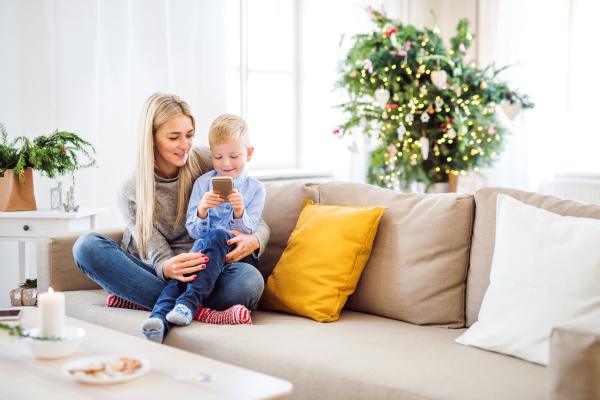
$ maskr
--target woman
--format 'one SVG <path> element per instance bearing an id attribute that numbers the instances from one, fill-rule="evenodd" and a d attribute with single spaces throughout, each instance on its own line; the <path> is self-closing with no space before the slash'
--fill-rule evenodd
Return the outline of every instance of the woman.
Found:
<path id="1" fill-rule="evenodd" d="M 193 139 L 195 132 L 195 119 L 188 104 L 178 96 L 155 92 L 146 102 L 143 108 L 138 135 L 137 168 L 118 190 L 119 209 L 126 223 L 126 227 L 121 245 L 100 234 L 89 232 L 81 236 L 72 250 L 78 267 L 108 292 L 138 305 L 152 310 L 168 279 L 176 279 L 185 283 L 195 278 L 206 267 L 201 263 L 208 260 L 202 253 L 188 253 L 194 242 L 185 228 L 185 216 L 194 181 L 202 174 L 213 169 L 211 154 L 208 149 L 193 147 Z M 248 264 L 236 262 L 258 249 L 258 257 L 269 240 L 269 228 L 261 218 L 256 234 L 245 234 L 235 231 L 231 231 L 236 237 L 230 241 L 237 244 L 236 249 L 228 254 L 228 265 L 218 279 L 210 296 L 203 302 L 203 306 L 218 311 L 240 304 L 251 310 L 257 303 L 263 291 L 264 281 L 258 270 Z"/>

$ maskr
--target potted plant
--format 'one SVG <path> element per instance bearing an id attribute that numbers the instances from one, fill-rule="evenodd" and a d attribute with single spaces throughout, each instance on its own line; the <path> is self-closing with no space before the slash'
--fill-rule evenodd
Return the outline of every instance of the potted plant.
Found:
<path id="1" fill-rule="evenodd" d="M 95 166 L 95 161 L 91 154 L 95 154 L 95 150 L 91 144 L 73 133 L 55 131 L 49 136 L 39 136 L 33 139 L 22 136 L 9 141 L 4 125 L 0 123 L 0 211 L 21 211 L 37 209 L 34 195 L 32 170 L 41 171 L 42 176 L 46 176 L 52 179 L 58 176 L 71 175 L 75 181 L 74 172 L 80 169 Z M 85 159 L 85 163 L 80 162 L 81 155 Z"/>

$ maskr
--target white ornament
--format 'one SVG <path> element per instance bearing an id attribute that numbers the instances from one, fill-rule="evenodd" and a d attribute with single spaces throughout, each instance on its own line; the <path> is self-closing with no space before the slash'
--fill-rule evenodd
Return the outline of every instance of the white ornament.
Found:
<path id="1" fill-rule="evenodd" d="M 380 89 L 375 91 L 375 97 L 377 101 L 382 109 L 386 105 L 390 97 L 390 92 L 386 89 L 382 88 Z"/>
<path id="2" fill-rule="evenodd" d="M 398 92 L 397 94 L 396 92 L 393 96 L 393 100 L 396 102 L 400 101 L 399 100 Z"/>
<path id="3" fill-rule="evenodd" d="M 429 139 L 426 137 L 421 137 L 420 140 L 421 146 L 421 150 L 424 161 L 428 159 L 429 149 Z"/>
<path id="4" fill-rule="evenodd" d="M 388 115 L 387 112 L 384 111 L 382 114 L 382 118 L 384 119 L 388 119 Z"/>
<path id="5" fill-rule="evenodd" d="M 453 76 L 458 76 L 462 74 L 462 72 L 460 68 L 457 68 L 453 70 Z"/>
<path id="6" fill-rule="evenodd" d="M 514 119 L 522 109 L 522 105 L 520 102 L 516 102 L 512 104 L 506 103 L 502 105 L 502 109 L 503 111 L 510 120 L 513 121 Z"/>
<path id="7" fill-rule="evenodd" d="M 413 122 L 414 120 L 414 115 L 412 114 L 407 114 L 406 118 L 405 116 L 405 121 L 408 122 Z"/>
<path id="8" fill-rule="evenodd" d="M 411 99 L 408 104 L 409 109 L 410 108 L 414 108 L 415 106 L 415 104 L 413 100 Z"/>
<path id="9" fill-rule="evenodd" d="M 423 95 L 427 95 L 428 92 L 426 88 L 425 87 L 421 87 L 420 90 L 420 91 Z"/>
<path id="10" fill-rule="evenodd" d="M 403 125 L 399 125 L 401 126 L 397 129 L 398 137 L 399 141 L 402 141 L 405 133 L 406 133 L 406 127 Z"/>
<path id="11" fill-rule="evenodd" d="M 433 84 L 437 87 L 441 89 L 446 83 L 447 81 L 447 75 L 445 71 L 441 70 L 442 71 L 432 71 L 430 75 L 431 75 L 431 80 Z"/>
<path id="12" fill-rule="evenodd" d="M 449 139 L 453 139 L 456 138 L 457 134 L 454 128 L 450 128 L 447 133 Z"/>
<path id="13" fill-rule="evenodd" d="M 417 164 L 417 163 L 416 159 L 412 159 L 411 161 L 411 165 L 413 165 L 413 166 Z"/>
<path id="14" fill-rule="evenodd" d="M 441 32 L 439 27 L 435 26 L 433 29 L 433 31 L 435 34 L 439 34 Z"/>
<path id="15" fill-rule="evenodd" d="M 437 100 L 436 98 L 435 104 L 436 108 L 440 108 L 444 103 L 443 99 L 439 98 Z"/>
<path id="16" fill-rule="evenodd" d="M 426 123 L 429 121 L 430 117 L 428 113 L 426 111 L 422 113 L 421 118 L 420 117 L 421 122 Z"/>
<path id="17" fill-rule="evenodd" d="M 390 37 L 391 42 L 393 46 L 393 47 L 398 48 L 398 42 L 396 36 L 396 35 L 394 32 Z"/>
<path id="18" fill-rule="evenodd" d="M 359 150 L 357 145 L 356 142 L 354 142 L 347 148 L 349 149 L 351 153 L 358 154 L 359 154 Z"/>
<path id="19" fill-rule="evenodd" d="M 436 144 L 433 149 L 435 152 L 439 152 L 439 148 L 437 144 Z"/>
<path id="20" fill-rule="evenodd" d="M 365 127 L 366 127 L 368 123 L 367 124 L 367 120 L 365 116 L 362 116 L 359 121 L 359 126 L 364 128 Z"/>

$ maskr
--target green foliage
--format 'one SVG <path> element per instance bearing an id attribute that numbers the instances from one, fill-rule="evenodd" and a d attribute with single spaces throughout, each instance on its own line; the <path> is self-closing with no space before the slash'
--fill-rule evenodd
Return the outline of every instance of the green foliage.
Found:
<path id="1" fill-rule="evenodd" d="M 37 288 L 37 279 L 26 279 L 24 283 L 19 285 L 20 287 L 27 288 Z"/>
<path id="2" fill-rule="evenodd" d="M 19 180 L 23 185 L 25 181 L 24 169 L 30 168 L 39 171 L 44 175 L 52 179 L 58 176 L 70 175 L 75 183 L 74 172 L 79 169 L 97 166 L 92 154 L 96 153 L 91 144 L 72 133 L 55 131 L 49 136 L 39 136 L 31 140 L 24 136 L 15 138 L 10 143 L 4 125 L 0 123 L 0 133 L 2 140 L 0 147 L 0 176 L 4 176 L 5 170 L 12 169 L 14 174 L 19 176 Z M 86 163 L 81 163 L 79 158 L 82 154 Z"/>
<path id="3" fill-rule="evenodd" d="M 390 20 L 382 14 L 367 8 L 376 27 L 370 34 L 358 34 L 352 38 L 353 44 L 339 70 L 340 78 L 335 87 L 349 94 L 350 101 L 336 106 L 343 110 L 347 120 L 334 132 L 343 135 L 360 126 L 361 119 L 366 119 L 365 133 L 379 144 L 372 153 L 367 179 L 371 183 L 384 187 L 405 188 L 414 181 L 430 184 L 448 181 L 448 175 L 490 165 L 502 149 L 505 131 L 494 114 L 502 102 L 521 102 L 524 108 L 533 108 L 527 96 L 518 94 L 496 78 L 499 72 L 493 64 L 481 70 L 475 61 L 466 61 L 465 53 L 473 37 L 468 31 L 469 23 L 465 18 L 459 22 L 456 36 L 451 39 L 451 50 L 446 49 L 440 36 L 433 30 L 425 28 L 422 32 L 411 25 L 406 25 Z M 448 84 L 440 88 L 433 84 L 430 77 L 433 71 L 446 71 Z M 377 104 L 376 90 L 389 90 L 390 97 L 387 104 Z M 429 140 L 428 158 L 424 159 L 421 148 L 423 136 Z M 429 120 L 421 121 L 423 112 L 429 112 Z M 402 135 L 397 131 L 402 125 L 407 131 Z M 457 137 L 452 138 L 447 134 L 455 132 Z M 439 108 L 436 104 L 436 100 L 443 103 Z M 369 62 L 374 70 L 369 72 Z M 412 99 L 414 107 L 409 106 Z"/>
<path id="4" fill-rule="evenodd" d="M 0 324 L 0 329 L 6 330 L 10 336 L 16 336 L 22 338 L 28 338 L 36 340 L 41 340 L 45 341 L 54 340 L 63 340 L 63 338 L 51 336 L 50 337 L 38 336 L 31 336 L 27 333 L 25 333 L 20 325 L 11 326 L 6 324 Z"/>

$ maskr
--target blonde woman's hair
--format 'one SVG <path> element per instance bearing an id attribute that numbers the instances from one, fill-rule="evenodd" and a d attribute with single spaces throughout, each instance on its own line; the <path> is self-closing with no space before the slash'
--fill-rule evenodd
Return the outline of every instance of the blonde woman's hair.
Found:
<path id="1" fill-rule="evenodd" d="M 231 114 L 223 114 L 213 121 L 209 131 L 209 144 L 212 146 L 217 145 L 241 138 L 242 142 L 246 149 L 250 147 L 249 131 L 246 122 L 239 116 Z"/>
<path id="2" fill-rule="evenodd" d="M 178 115 L 186 115 L 190 117 L 195 131 L 195 119 L 188 103 L 179 96 L 158 92 L 150 96 L 145 103 L 142 110 L 138 134 L 137 164 L 135 185 L 136 193 L 136 230 L 135 235 L 138 248 L 141 258 L 147 259 L 147 246 L 153 231 L 153 219 L 155 200 L 155 172 L 154 137 L 156 132 L 165 122 Z M 178 183 L 177 217 L 174 225 L 185 222 L 185 216 L 194 181 L 202 174 L 200 150 L 193 146 L 189 152 L 186 164 L 179 168 Z"/>

